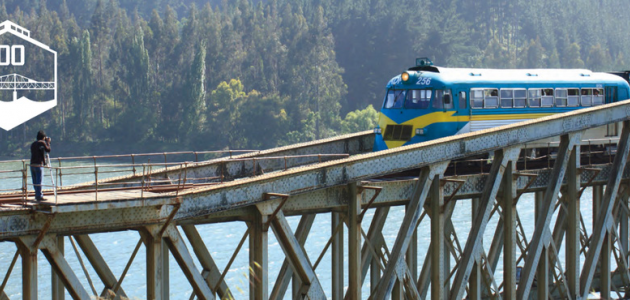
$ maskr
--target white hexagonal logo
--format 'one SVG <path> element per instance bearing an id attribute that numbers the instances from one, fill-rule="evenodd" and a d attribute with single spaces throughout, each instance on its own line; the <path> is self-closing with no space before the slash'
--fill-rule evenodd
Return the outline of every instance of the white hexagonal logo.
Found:
<path id="1" fill-rule="evenodd" d="M 8 131 L 52 108 L 57 105 L 57 53 L 46 45 L 30 37 L 30 31 L 10 21 L 0 22 L 0 128 Z"/>

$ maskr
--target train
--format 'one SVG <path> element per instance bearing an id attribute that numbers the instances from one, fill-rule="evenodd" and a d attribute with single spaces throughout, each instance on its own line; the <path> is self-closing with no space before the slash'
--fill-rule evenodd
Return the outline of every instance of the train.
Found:
<path id="1" fill-rule="evenodd" d="M 387 84 L 385 97 L 380 112 L 377 126 L 374 130 L 375 134 L 374 151 L 378 151 L 427 141 L 457 134 L 472 132 L 574 110 L 629 99 L 630 97 L 629 72 L 595 72 L 584 69 L 485 69 L 436 67 L 429 58 L 418 58 L 414 66 L 394 77 Z M 606 126 L 588 131 L 583 140 L 619 138 L 619 123 Z M 550 141 L 541 141 L 539 146 L 532 143 L 531 147 L 541 147 Z"/>

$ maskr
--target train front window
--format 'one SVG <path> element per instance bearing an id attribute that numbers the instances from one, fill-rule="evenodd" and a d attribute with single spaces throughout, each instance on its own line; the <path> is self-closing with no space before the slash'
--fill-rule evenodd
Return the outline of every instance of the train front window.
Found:
<path id="1" fill-rule="evenodd" d="M 385 108 L 402 108 L 404 101 L 407 90 L 389 90 L 386 96 L 384 109 Z"/>
<path id="2" fill-rule="evenodd" d="M 424 109 L 428 108 L 430 103 L 432 94 L 432 90 L 409 90 L 407 93 L 407 99 L 405 102 L 405 108 L 414 109 Z"/>

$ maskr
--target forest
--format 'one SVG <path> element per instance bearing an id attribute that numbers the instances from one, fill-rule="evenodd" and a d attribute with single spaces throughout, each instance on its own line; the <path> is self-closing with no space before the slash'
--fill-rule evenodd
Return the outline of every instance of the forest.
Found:
<path id="1" fill-rule="evenodd" d="M 221 0 L 0 0 L 0 21 L 9 20 L 31 31 L 31 36 L 58 52 L 58 106 L 10 131 L 0 130 L 0 156 L 24 156 L 37 131 L 43 128 L 53 139 L 54 155 L 88 155 L 163 151 L 241 149 L 263 149 L 374 128 L 387 80 L 414 64 L 416 57 L 429 57 L 438 66 L 500 68 L 583 68 L 599 71 L 629 70 L 630 52 L 630 6 L 626 0 L 495 0 L 477 1 L 455 0 Z"/>

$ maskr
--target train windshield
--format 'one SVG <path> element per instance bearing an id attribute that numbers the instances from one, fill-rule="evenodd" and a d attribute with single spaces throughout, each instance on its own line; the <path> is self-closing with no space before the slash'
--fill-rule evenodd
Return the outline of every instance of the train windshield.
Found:
<path id="1" fill-rule="evenodd" d="M 384 107 L 385 108 L 402 108 L 407 92 L 407 90 L 389 90 L 386 96 Z"/>
<path id="2" fill-rule="evenodd" d="M 416 109 L 424 109 L 428 108 L 431 100 L 433 90 L 409 90 L 407 93 L 407 99 L 405 103 L 405 108 Z"/>

